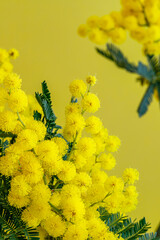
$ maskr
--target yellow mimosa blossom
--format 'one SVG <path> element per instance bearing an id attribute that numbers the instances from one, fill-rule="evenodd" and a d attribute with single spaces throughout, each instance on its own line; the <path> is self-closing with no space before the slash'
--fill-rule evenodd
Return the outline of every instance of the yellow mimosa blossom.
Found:
<path id="1" fill-rule="evenodd" d="M 91 93 L 89 93 L 83 96 L 85 97 L 83 98 L 81 104 L 82 102 L 82 107 L 84 111 L 86 111 L 90 113 L 93 113 L 97 111 L 100 107 L 100 102 L 98 98 L 95 94 Z"/>
<path id="2" fill-rule="evenodd" d="M 79 97 L 85 93 L 87 89 L 87 87 L 83 80 L 81 80 L 77 79 L 77 80 L 72 81 L 69 87 L 71 93 L 73 97 Z"/>

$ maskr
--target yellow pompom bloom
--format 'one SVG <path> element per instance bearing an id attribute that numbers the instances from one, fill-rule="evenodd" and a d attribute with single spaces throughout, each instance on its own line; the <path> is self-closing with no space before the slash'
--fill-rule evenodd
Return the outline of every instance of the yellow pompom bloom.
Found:
<path id="1" fill-rule="evenodd" d="M 18 89 L 16 90 L 11 92 L 11 93 L 8 98 L 8 104 L 12 111 L 17 112 L 17 111 L 19 112 L 24 111 L 28 104 L 28 100 L 26 95 L 25 92 L 20 89 Z"/>
<path id="2" fill-rule="evenodd" d="M 113 193 L 105 199 L 105 203 L 104 205 L 109 213 L 116 213 L 121 211 L 121 204 L 124 199 L 124 198 L 123 194 L 118 192 L 119 193 L 115 192 L 117 193 Z"/>
<path id="3" fill-rule="evenodd" d="M 95 76 L 89 75 L 86 79 L 86 81 L 89 85 L 94 86 L 95 85 L 97 80 Z"/>
<path id="4" fill-rule="evenodd" d="M 30 200 L 28 196 L 19 196 L 16 194 L 15 194 L 14 190 L 12 191 L 10 191 L 8 195 L 8 200 L 11 206 L 13 206 L 17 208 L 19 208 L 26 207 L 30 202 Z"/>
<path id="5" fill-rule="evenodd" d="M 4 70 L 4 69 L 1 68 L 0 71 L 0 84 L 2 84 L 4 80 L 4 78 L 5 78 L 7 74 Z"/>
<path id="6" fill-rule="evenodd" d="M 66 128 L 69 128 L 71 131 L 71 133 L 72 131 L 74 136 L 77 132 L 82 131 L 85 126 L 85 122 L 84 118 L 81 114 L 77 113 L 73 113 L 66 116 Z"/>
<path id="7" fill-rule="evenodd" d="M 81 193 L 79 187 L 78 187 L 75 185 L 71 183 L 67 184 L 66 184 L 62 187 L 61 192 L 61 200 L 63 201 L 64 198 L 68 198 L 76 196 L 79 197 L 81 196 Z"/>
<path id="8" fill-rule="evenodd" d="M 29 129 L 25 129 L 23 130 L 19 133 L 17 137 L 16 141 L 15 145 L 16 144 L 23 149 L 23 151 L 27 150 L 31 150 L 33 148 L 37 145 L 38 137 L 36 133 L 35 132 L 35 131 Z"/>
<path id="9" fill-rule="evenodd" d="M 2 63 L 7 60 L 9 56 L 8 57 L 8 53 L 7 50 L 3 49 L 0 49 L 0 62 Z"/>
<path id="10" fill-rule="evenodd" d="M 148 20 L 150 24 L 156 24 L 157 20 L 158 21 L 160 14 L 160 10 L 158 6 L 159 5 L 155 5 L 151 7 L 150 6 L 146 6 L 145 9 L 145 13 Z"/>
<path id="11" fill-rule="evenodd" d="M 21 156 L 19 160 L 21 168 L 21 170 L 26 179 L 26 181 L 30 184 L 35 184 L 42 180 L 43 176 L 43 170 L 38 160 L 35 155 L 31 152 L 27 151 L 29 152 L 26 152 Z"/>
<path id="12" fill-rule="evenodd" d="M 1 64 L 2 69 L 8 73 L 12 72 L 13 70 L 13 65 L 8 61 L 4 61 L 6 62 L 3 62 L 2 66 Z"/>
<path id="13" fill-rule="evenodd" d="M 19 195 L 20 197 L 23 196 L 21 197 L 28 195 L 30 193 L 31 189 L 30 185 L 26 182 L 25 177 L 22 175 L 17 175 L 19 176 L 14 176 L 16 177 L 12 178 L 11 183 L 11 191 L 15 193 L 14 194 L 18 197 Z"/>
<path id="14" fill-rule="evenodd" d="M 129 30 L 133 30 L 137 28 L 138 26 L 137 18 L 134 16 L 127 16 L 126 18 L 125 16 L 124 22 L 125 23 L 123 23 L 125 28 Z"/>
<path id="15" fill-rule="evenodd" d="M 61 195 L 58 191 L 54 191 L 51 197 L 50 202 L 50 203 L 56 207 L 59 207 L 61 199 Z"/>
<path id="16" fill-rule="evenodd" d="M 59 150 L 57 144 L 53 141 L 45 140 L 47 141 L 40 142 L 35 148 L 35 152 L 37 155 L 39 159 L 42 163 L 42 166 L 45 171 L 50 175 L 58 174 L 62 169 L 63 163 L 63 162 L 59 154 Z"/>
<path id="17" fill-rule="evenodd" d="M 116 152 L 119 148 L 121 143 L 120 139 L 116 136 L 109 136 L 106 143 L 106 150 L 110 152 Z"/>
<path id="18" fill-rule="evenodd" d="M 19 53 L 17 49 L 13 48 L 8 51 L 9 55 L 12 59 L 16 59 L 19 55 Z"/>
<path id="19" fill-rule="evenodd" d="M 100 138 L 102 137 L 95 136 L 94 138 L 93 136 L 93 139 L 96 144 L 96 155 L 99 155 L 100 153 L 105 151 L 105 148 L 106 144 L 104 140 L 105 139 Z"/>
<path id="20" fill-rule="evenodd" d="M 92 180 L 93 184 L 97 184 L 95 183 L 100 184 L 102 184 L 103 185 L 108 177 L 108 176 L 105 172 L 98 169 L 96 167 L 95 171 L 94 168 L 93 168 L 91 176 L 92 176 Z"/>
<path id="21" fill-rule="evenodd" d="M 143 43 L 146 41 L 147 35 L 147 30 L 145 28 L 141 27 L 137 27 L 137 28 L 131 31 L 130 33 L 132 38 L 137 40 L 138 42 Z"/>
<path id="22" fill-rule="evenodd" d="M 17 122 L 17 115 L 14 113 L 10 111 L 2 111 L 4 112 L 0 113 L 0 129 L 3 131 L 8 132 L 12 132 L 16 126 Z"/>
<path id="23" fill-rule="evenodd" d="M 100 216 L 99 212 L 98 212 L 96 207 L 94 206 L 90 207 L 90 206 L 86 208 L 86 210 L 85 219 L 88 220 L 95 218 L 97 218 L 97 220 Z"/>
<path id="24" fill-rule="evenodd" d="M 77 173 L 75 177 L 72 181 L 72 183 L 79 187 L 79 188 L 81 192 L 82 193 L 86 192 L 88 188 L 92 185 L 92 180 L 90 176 L 85 172 L 79 172 L 81 173 Z"/>
<path id="25" fill-rule="evenodd" d="M 55 137 L 51 140 L 53 141 L 57 144 L 59 152 L 60 155 L 63 156 L 67 153 L 68 146 L 66 141 L 62 138 L 58 137 Z"/>
<path id="26" fill-rule="evenodd" d="M 66 106 L 65 110 L 65 114 L 66 116 L 73 113 L 79 113 L 80 114 L 81 113 L 81 109 L 79 103 L 70 103 L 70 104 Z"/>
<path id="27" fill-rule="evenodd" d="M 75 165 L 77 169 L 79 169 L 83 167 L 86 163 L 87 159 L 83 156 L 81 154 L 80 155 L 78 151 L 74 151 L 72 155 L 71 154 L 71 158 Z"/>
<path id="28" fill-rule="evenodd" d="M 1 157 L 0 160 L 0 173 L 7 176 L 11 176 L 15 175 L 16 171 L 18 170 L 19 164 L 18 165 L 19 156 L 16 154 L 10 153 L 6 153 L 6 155 Z"/>
<path id="29" fill-rule="evenodd" d="M 61 171 L 62 163 L 62 162 L 59 155 L 59 150 L 57 144 L 53 141 L 45 140 L 45 141 L 38 143 L 34 150 L 40 160 L 41 162 L 42 160 L 42 165 L 45 170 L 46 171 L 50 174 L 56 174 L 60 172 Z"/>
<path id="30" fill-rule="evenodd" d="M 37 121 L 32 118 L 29 118 L 26 122 L 26 128 L 29 129 L 34 130 L 37 135 L 39 141 L 44 140 L 46 133 L 46 128 L 44 124 L 40 121 Z"/>
<path id="31" fill-rule="evenodd" d="M 56 213 L 51 213 L 48 217 L 42 224 L 45 229 L 49 234 L 51 236 L 55 238 L 56 238 L 63 235 L 66 229 L 66 223 L 63 221 L 62 221 L 61 217 L 55 214 Z"/>
<path id="32" fill-rule="evenodd" d="M 124 20 L 123 21 L 123 17 L 121 13 L 121 12 L 116 11 L 112 11 L 110 14 L 110 15 L 114 21 L 115 26 L 118 27 L 119 27 L 123 26 Z"/>
<path id="33" fill-rule="evenodd" d="M 137 169 L 130 168 L 126 168 L 123 173 L 123 178 L 124 182 L 130 184 L 135 184 L 133 183 L 137 180 L 139 180 L 139 173 Z"/>
<path id="34" fill-rule="evenodd" d="M 73 163 L 67 161 L 63 161 L 62 169 L 61 170 L 58 174 L 58 179 L 59 177 L 62 181 L 67 182 L 71 181 L 75 176 L 76 174 L 76 169 Z"/>
<path id="35" fill-rule="evenodd" d="M 91 29 L 88 35 L 89 38 L 91 42 L 98 44 L 104 44 L 106 43 L 108 39 L 108 35 L 103 31 L 98 28 L 95 28 Z"/>
<path id="36" fill-rule="evenodd" d="M 33 216 L 32 211 L 31 212 L 30 208 L 26 208 L 22 213 L 21 220 L 22 218 L 22 221 L 26 222 L 29 227 L 31 227 L 36 228 L 40 223 L 40 219 L 39 221 L 38 216 Z"/>
<path id="37" fill-rule="evenodd" d="M 148 42 L 152 42 L 153 40 L 153 42 L 160 39 L 160 37 L 159 26 L 153 25 L 151 26 L 147 29 L 147 33 L 146 40 Z"/>
<path id="38" fill-rule="evenodd" d="M 85 207 L 83 201 L 77 196 L 72 196 L 74 197 L 67 198 L 62 201 L 64 202 L 61 202 L 61 207 L 63 211 L 63 215 L 65 216 L 68 221 L 72 221 L 73 222 L 77 221 L 81 219 L 83 219 L 83 218 L 85 214 Z"/>
<path id="39" fill-rule="evenodd" d="M 122 179 L 120 178 L 115 177 L 117 176 L 112 176 L 108 177 L 105 183 L 105 187 L 108 192 L 122 192 L 124 188 L 124 184 Z"/>
<path id="40" fill-rule="evenodd" d="M 86 131 L 92 134 L 96 134 L 99 133 L 102 128 L 102 123 L 100 119 L 98 117 L 94 116 L 91 116 L 87 118 L 86 121 Z"/>
<path id="41" fill-rule="evenodd" d="M 133 185 L 128 186 L 126 189 L 125 187 L 124 195 L 126 198 L 135 199 L 137 199 L 138 195 L 138 193 L 135 186 Z"/>
<path id="42" fill-rule="evenodd" d="M 47 140 L 44 141 L 39 143 L 38 144 L 35 149 L 36 154 L 40 157 L 41 160 L 43 160 L 47 157 L 49 156 L 47 155 L 51 156 L 51 155 L 56 157 L 57 159 L 58 157 L 59 152 L 57 144 L 55 142 Z"/>
<path id="43" fill-rule="evenodd" d="M 21 79 L 16 73 L 9 73 L 9 75 L 8 73 L 4 79 L 3 83 L 5 88 L 8 90 L 13 90 L 20 89 L 21 87 L 22 80 Z"/>
<path id="44" fill-rule="evenodd" d="M 76 79 L 78 80 L 73 80 L 70 85 L 69 88 L 70 91 L 73 97 L 81 97 L 79 96 L 84 95 L 87 89 L 87 87 L 83 80 Z"/>
<path id="45" fill-rule="evenodd" d="M 79 36 L 84 37 L 86 37 L 88 33 L 89 29 L 87 25 L 86 24 L 82 24 L 78 27 L 77 32 L 79 35 Z"/>
<path id="46" fill-rule="evenodd" d="M 114 157 L 111 153 L 107 154 L 106 153 L 102 153 L 98 159 L 98 160 L 101 164 L 101 167 L 106 170 L 110 170 L 115 167 L 116 163 L 116 161 Z"/>
<path id="47" fill-rule="evenodd" d="M 105 190 L 104 185 L 104 184 L 95 183 L 91 185 L 91 186 L 83 196 L 84 196 L 85 202 L 87 202 L 91 204 L 95 204 L 95 203 L 103 200 L 107 194 L 108 192 Z M 97 207 L 98 209 L 99 204 Z"/>
<path id="48" fill-rule="evenodd" d="M 32 201 L 32 202 L 36 204 L 36 203 L 42 205 L 45 203 L 46 203 L 50 200 L 51 196 L 51 191 L 48 186 L 42 183 L 39 183 L 37 184 L 33 187 L 31 192 L 30 194 L 30 198 Z"/>
<path id="49" fill-rule="evenodd" d="M 86 164 L 79 170 L 89 172 L 92 168 L 95 163 L 95 156 L 94 155 L 90 156 L 92 157 L 86 158 Z"/>
<path id="50" fill-rule="evenodd" d="M 87 24 L 90 28 L 94 28 L 98 26 L 99 17 L 95 15 L 94 16 L 90 16 L 87 20 L 86 24 L 87 22 Z"/>
<path id="51" fill-rule="evenodd" d="M 79 153 L 83 156 L 87 158 L 87 157 L 91 157 L 94 153 L 95 155 L 96 149 L 96 145 L 93 139 L 88 137 L 83 137 L 85 138 L 81 138 L 77 144 L 77 148 Z"/>
<path id="52" fill-rule="evenodd" d="M 156 55 L 160 54 L 160 43 L 158 42 L 148 42 L 143 45 L 143 49 L 142 50 L 145 55 L 147 54 L 150 55 L 155 54 Z"/>
<path id="53" fill-rule="evenodd" d="M 83 110 L 88 112 L 93 113 L 97 111 L 100 107 L 100 102 L 98 98 L 95 94 L 91 93 L 89 93 L 83 96 L 85 97 L 83 98 L 81 103 L 82 105 Z"/>
<path id="54" fill-rule="evenodd" d="M 138 202 L 137 198 L 131 198 L 127 196 L 126 196 L 123 201 L 122 203 L 122 207 L 121 212 L 122 212 L 126 214 L 127 212 L 131 212 L 131 211 L 135 210 Z"/>
<path id="55" fill-rule="evenodd" d="M 100 240 L 105 239 L 105 240 L 109 239 L 107 240 L 113 240 L 109 238 L 105 238 L 105 236 L 107 232 L 107 228 L 104 222 L 102 221 L 98 218 L 92 218 L 94 219 L 90 219 L 87 223 L 87 224 L 89 235 L 90 236 L 94 239 L 102 239 Z"/>
<path id="56" fill-rule="evenodd" d="M 119 27 L 120 28 L 116 28 L 109 33 L 109 35 L 112 39 L 113 43 L 117 44 L 121 44 L 125 42 L 126 38 L 126 31 L 124 29 Z"/>
<path id="57" fill-rule="evenodd" d="M 36 218 L 37 217 L 39 222 L 40 221 L 41 221 L 48 218 L 48 216 L 52 213 L 51 211 L 51 207 L 49 203 L 47 202 L 42 202 L 42 201 L 40 202 L 38 198 L 37 201 L 38 202 L 31 202 L 31 203 L 28 208 L 29 212 L 31 212 L 31 215 Z"/>
<path id="58" fill-rule="evenodd" d="M 104 30 L 108 30 L 113 29 L 115 25 L 114 26 L 114 22 L 111 16 L 110 15 L 106 15 L 104 16 L 103 16 L 99 19 L 98 24 L 99 27 Z"/>
<path id="59" fill-rule="evenodd" d="M 70 224 L 68 227 L 66 232 L 63 238 L 65 240 L 70 240 L 68 239 L 77 240 L 86 240 L 88 236 L 88 232 L 86 228 L 86 225 L 82 222 L 83 223 L 79 222 L 75 224 Z"/>
<path id="60" fill-rule="evenodd" d="M 97 137 L 101 138 L 100 139 L 104 141 L 105 144 L 108 138 L 108 132 L 107 128 L 102 127 L 102 128 L 98 133 L 93 136 Z"/>

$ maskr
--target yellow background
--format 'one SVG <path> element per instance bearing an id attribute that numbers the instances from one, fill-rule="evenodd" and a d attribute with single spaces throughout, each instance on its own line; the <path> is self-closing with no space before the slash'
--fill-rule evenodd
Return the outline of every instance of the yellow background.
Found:
<path id="1" fill-rule="evenodd" d="M 120 176 L 126 167 L 130 167 L 137 168 L 140 173 L 140 180 L 138 184 L 139 198 L 139 203 L 137 209 L 129 215 L 138 218 L 146 216 L 147 221 L 151 222 L 153 231 L 159 223 L 160 202 L 160 114 L 158 101 L 154 100 L 149 109 L 149 113 L 140 119 L 137 114 L 136 110 L 145 89 L 135 82 L 135 76 L 117 68 L 114 64 L 108 61 L 97 54 L 94 49 L 95 45 L 85 39 L 78 37 L 76 31 L 79 24 L 84 23 L 88 16 L 93 15 L 104 15 L 113 10 L 119 10 L 120 7 L 119 0 L 16 0 L 0 0 L 0 47 L 9 49 L 13 47 L 17 48 L 20 52 L 20 56 L 15 63 L 15 71 L 19 73 L 23 80 L 23 89 L 29 93 L 33 93 L 40 89 L 40 84 L 43 80 L 47 80 L 50 90 L 52 91 L 54 110 L 58 118 L 58 123 L 64 123 L 64 108 L 70 97 L 69 95 L 68 86 L 71 81 L 76 78 L 80 78 L 84 79 L 89 74 L 96 74 L 99 81 L 94 90 L 100 98 L 101 102 L 101 108 L 97 115 L 101 117 L 110 134 L 116 135 L 120 137 L 122 141 L 122 145 L 117 155 L 117 167 L 110 173 Z M 143 60 L 141 52 L 141 46 L 128 38 L 128 41 L 121 47 L 129 58 L 134 61 Z"/>

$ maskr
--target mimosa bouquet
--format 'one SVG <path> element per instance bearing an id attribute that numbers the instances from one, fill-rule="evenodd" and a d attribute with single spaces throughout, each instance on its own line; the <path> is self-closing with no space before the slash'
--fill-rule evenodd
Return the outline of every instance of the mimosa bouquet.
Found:
<path id="1" fill-rule="evenodd" d="M 100 17 L 96 16 L 92 16 L 88 18 L 86 24 L 79 25 L 78 32 L 81 37 L 88 36 L 91 41 L 97 44 L 104 44 L 109 41 L 113 42 L 108 44 L 106 50 L 96 48 L 97 52 L 106 58 L 114 62 L 118 67 L 122 68 L 131 73 L 138 74 L 137 80 L 143 85 L 147 86 L 146 91 L 141 101 L 137 111 L 140 117 L 146 113 L 154 95 L 157 100 L 160 101 L 160 57 L 159 59 L 160 51 L 160 0 L 121 0 L 122 7 L 120 11 L 114 11 L 107 15 Z M 130 37 L 142 45 L 142 51 L 146 58 L 147 64 L 142 63 L 140 60 L 137 65 L 127 60 L 122 51 L 113 44 L 123 44 L 126 40 L 127 32 L 129 33 Z"/>
<path id="2" fill-rule="evenodd" d="M 56 118 L 52 108 L 51 96 L 45 81 L 42 84 L 42 93 L 35 92 L 35 96 L 27 95 L 21 88 L 21 80 L 20 76 L 13 72 L 13 67 L 10 60 L 18 56 L 17 50 L 13 49 L 9 51 L 0 48 L 0 171 L 0 239 L 9 239 L 13 240 L 22 239 L 28 239 L 87 240 L 91 239 L 96 240 L 120 240 L 125 239 L 130 240 L 137 239 L 155 239 L 155 234 L 145 234 L 149 227 L 144 218 L 138 222 L 133 221 L 125 215 L 136 208 L 138 194 L 134 182 L 139 179 L 139 172 L 135 169 L 129 168 L 125 169 L 121 177 L 112 176 L 109 172 L 115 166 L 116 162 L 114 154 L 119 149 L 121 141 L 118 137 L 110 135 L 98 117 L 93 115 L 100 108 L 100 101 L 96 94 L 91 92 L 91 88 L 96 82 L 95 76 L 88 76 L 85 82 L 79 79 L 72 81 L 69 87 L 71 95 L 71 99 L 65 110 L 66 121 L 64 127 L 57 125 Z"/>

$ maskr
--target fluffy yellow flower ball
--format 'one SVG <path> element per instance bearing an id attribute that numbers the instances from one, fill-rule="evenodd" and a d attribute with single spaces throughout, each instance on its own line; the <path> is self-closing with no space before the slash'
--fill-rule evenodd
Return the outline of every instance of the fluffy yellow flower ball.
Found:
<path id="1" fill-rule="evenodd" d="M 95 85 L 97 80 L 95 76 L 89 75 L 86 79 L 86 81 L 89 85 L 94 86 Z"/>
<path id="2" fill-rule="evenodd" d="M 106 143 L 106 150 L 110 152 L 116 152 L 119 148 L 121 143 L 120 139 L 116 136 L 109 136 Z"/>
<path id="3" fill-rule="evenodd" d="M 96 150 L 96 145 L 93 139 L 88 137 L 83 137 L 85 138 L 81 138 L 78 142 L 77 145 L 78 153 L 85 157 L 88 157 L 86 158 L 93 156 L 91 155 L 95 154 Z"/>
<path id="4" fill-rule="evenodd" d="M 85 97 L 83 98 L 81 103 L 82 105 L 83 110 L 89 112 L 89 113 L 93 113 L 97 111 L 100 107 L 100 102 L 98 98 L 95 94 L 91 93 L 89 93 L 83 96 Z"/>
<path id="5" fill-rule="evenodd" d="M 137 169 L 130 168 L 126 168 L 123 173 L 123 176 L 124 182 L 130 184 L 135 184 L 133 183 L 137 180 L 139 180 L 139 173 Z"/>
<path id="6" fill-rule="evenodd" d="M 17 122 L 17 115 L 14 113 L 10 111 L 4 111 L 0 113 L 0 129 L 3 131 L 8 132 L 12 132 L 16 126 Z"/>
<path id="7" fill-rule="evenodd" d="M 101 164 L 101 167 L 106 170 L 110 170 L 115 167 L 116 163 L 116 161 L 114 157 L 111 153 L 107 154 L 106 153 L 102 153 L 98 159 L 98 160 Z"/>
<path id="8" fill-rule="evenodd" d="M 21 197 L 21 196 L 23 197 L 29 194 L 31 190 L 31 187 L 30 186 L 26 181 L 25 177 L 22 175 L 19 175 L 15 176 L 13 179 L 12 177 L 11 184 L 11 191 L 15 193 L 14 194 Z"/>
<path id="9" fill-rule="evenodd" d="M 87 118 L 86 121 L 86 131 L 92 134 L 96 134 L 99 133 L 102 128 L 102 123 L 100 119 L 98 117 L 94 116 L 91 116 Z"/>
<path id="10" fill-rule="evenodd" d="M 10 91 L 10 90 L 19 89 L 21 88 L 21 85 L 22 81 L 19 76 L 15 73 L 9 73 L 4 79 L 3 83 L 5 88 Z"/>
<path id="11" fill-rule="evenodd" d="M 16 111 L 20 112 L 24 111 L 28 104 L 28 101 L 27 96 L 24 91 L 21 90 L 21 89 L 17 89 L 14 91 L 12 91 L 8 98 L 8 104 L 11 110 L 15 112 L 18 112 Z"/>
<path id="12" fill-rule="evenodd" d="M 19 133 L 17 137 L 15 145 L 14 143 L 13 146 L 16 145 L 18 146 L 16 147 L 20 146 L 18 147 L 22 149 L 21 150 L 25 151 L 26 150 L 30 150 L 36 146 L 37 145 L 38 137 L 36 133 L 35 132 L 35 131 L 29 129 L 25 129 L 23 130 Z"/>
<path id="13" fill-rule="evenodd" d="M 85 94 L 85 93 L 87 89 L 87 87 L 83 80 L 76 79 L 78 80 L 73 80 L 70 85 L 69 88 L 70 91 L 73 97 L 79 97 Z"/>
<path id="14" fill-rule="evenodd" d="M 63 221 L 62 221 L 61 217 L 52 212 L 44 222 L 42 222 L 42 225 L 44 228 L 49 234 L 51 236 L 55 238 L 56 238 L 63 235 L 66 229 L 66 223 Z"/>

